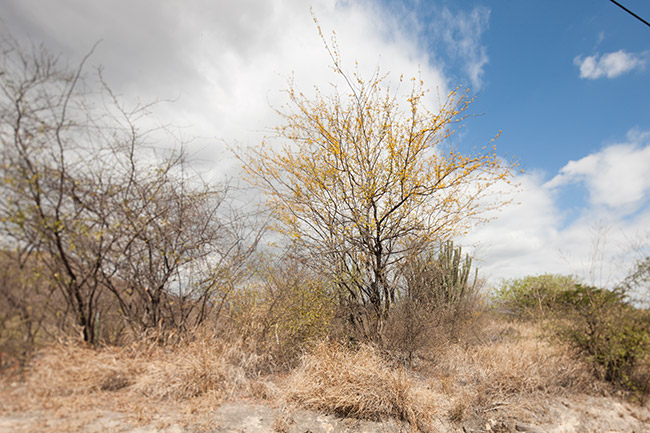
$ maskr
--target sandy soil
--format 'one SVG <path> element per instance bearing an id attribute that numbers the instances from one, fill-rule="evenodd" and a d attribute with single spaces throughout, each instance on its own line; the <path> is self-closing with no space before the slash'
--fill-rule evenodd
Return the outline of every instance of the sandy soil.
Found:
<path id="1" fill-rule="evenodd" d="M 52 399 L 32 398 L 21 385 L 15 384 L 0 391 L 0 433 L 41 433 L 56 432 L 89 433 L 111 432 L 124 433 L 196 433 L 200 432 L 221 433 L 353 433 L 398 433 L 412 431 L 408 425 L 391 420 L 372 422 L 321 414 L 284 405 L 240 400 L 211 406 L 176 405 L 162 402 L 154 407 L 149 401 L 139 406 L 123 400 L 128 396 L 117 393 L 104 393 L 100 396 L 60 398 Z M 643 407 L 610 397 L 580 396 L 565 396 L 552 401 L 538 399 L 512 409 L 506 405 L 475 416 L 460 423 L 453 423 L 447 420 L 432 420 L 432 430 L 441 433 L 463 432 L 467 433 L 480 432 L 583 433 L 591 432 L 650 433 L 650 406 Z"/>

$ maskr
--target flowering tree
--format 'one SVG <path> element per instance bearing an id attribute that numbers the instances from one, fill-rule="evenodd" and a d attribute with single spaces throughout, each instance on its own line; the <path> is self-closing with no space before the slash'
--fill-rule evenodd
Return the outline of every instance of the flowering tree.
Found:
<path id="1" fill-rule="evenodd" d="M 326 43 L 336 73 L 346 84 L 345 93 L 334 87 L 333 95 L 325 95 L 317 89 L 315 97 L 308 98 L 291 84 L 288 91 L 289 105 L 280 111 L 285 123 L 276 128 L 277 135 L 287 141 L 279 148 L 268 143 L 239 155 L 250 181 L 262 188 L 277 221 L 276 228 L 309 253 L 312 262 L 328 272 L 353 309 L 352 319 L 366 333 L 373 334 L 380 330 L 398 290 L 399 268 L 411 254 L 431 246 L 431 242 L 449 238 L 481 219 L 481 212 L 492 207 L 482 201 L 489 186 L 502 179 L 508 180 L 512 168 L 497 157 L 494 148 L 482 150 L 475 155 L 464 155 L 445 143 L 458 123 L 464 119 L 463 113 L 471 101 L 458 88 L 450 93 L 437 112 L 429 111 L 424 104 L 428 96 L 420 80 L 413 80 L 410 94 L 401 101 L 392 91 L 378 70 L 368 81 L 357 72 L 350 75 L 343 71 L 336 45 L 331 50 Z"/>

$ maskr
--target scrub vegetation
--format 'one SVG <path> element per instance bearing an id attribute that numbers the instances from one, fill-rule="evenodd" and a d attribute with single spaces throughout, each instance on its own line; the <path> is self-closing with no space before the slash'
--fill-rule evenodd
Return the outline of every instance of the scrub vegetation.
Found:
<path id="1" fill-rule="evenodd" d="M 250 181 L 264 197 L 262 213 L 234 205 L 237 191 L 226 183 L 206 182 L 170 129 L 149 118 L 150 105 L 125 105 L 97 73 L 88 73 L 85 60 L 73 70 L 41 47 L 22 47 L 8 37 L 1 40 L 0 77 L 0 368 L 4 385 L 1 411 L 13 413 L 39 408 L 64 411 L 89 406 L 132 413 L 143 423 L 173 407 L 188 424 L 199 410 L 244 397 L 370 420 L 397 419 L 418 432 L 522 416 L 531 401 L 581 393 L 608 395 L 618 393 L 642 403 L 650 391 L 650 313 L 630 295 L 648 289 L 649 260 L 639 262 L 630 277 L 613 290 L 586 286 L 570 276 L 543 275 L 505 282 L 495 293 L 482 282 L 471 258 L 452 239 L 484 219 L 485 211 L 505 205 L 508 198 L 490 195 L 490 186 L 511 180 L 513 166 L 498 158 L 492 146 L 465 155 L 447 140 L 462 123 L 470 100 L 457 88 L 434 111 L 425 106 L 431 97 L 417 78 L 404 97 L 386 86 L 386 77 L 378 71 L 369 79 L 344 72 L 335 42 L 325 44 L 341 87 L 309 98 L 291 85 L 276 139 L 252 148 L 234 150 Z"/>

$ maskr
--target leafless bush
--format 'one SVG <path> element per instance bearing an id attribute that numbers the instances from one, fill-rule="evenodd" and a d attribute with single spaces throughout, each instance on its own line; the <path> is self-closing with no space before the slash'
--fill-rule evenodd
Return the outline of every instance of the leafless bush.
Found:
<path id="1" fill-rule="evenodd" d="M 66 305 L 48 279 L 41 263 L 33 257 L 31 251 L 0 251 L 0 370 L 8 367 L 23 366 L 30 353 L 36 348 L 38 343 L 51 336 L 56 330 L 56 325 L 51 319 L 65 320 Z"/>
<path id="2" fill-rule="evenodd" d="M 390 315 L 384 334 L 384 347 L 399 355 L 411 365 L 417 352 L 441 345 L 454 340 L 465 339 L 483 312 L 484 301 L 480 292 L 480 282 L 477 278 L 477 272 L 471 271 L 471 258 L 462 255 L 461 247 L 454 247 L 452 242 L 445 242 L 427 254 L 419 254 L 412 257 L 402 269 L 404 287 Z"/>
<path id="3" fill-rule="evenodd" d="M 8 37 L 1 41 L 3 54 L 0 65 L 0 94 L 1 188 L 4 199 L 0 207 L 2 226 L 2 249 L 14 255 L 27 251 L 42 264 L 50 284 L 64 298 L 74 325 L 80 328 L 85 341 L 97 343 L 107 318 L 103 306 L 110 306 L 122 316 L 134 331 L 151 328 L 186 329 L 198 325 L 217 310 L 256 244 L 257 236 L 247 237 L 249 230 L 240 215 L 228 205 L 228 186 L 205 183 L 191 168 L 191 163 L 182 145 L 163 127 L 142 128 L 151 106 L 138 104 L 129 108 L 114 95 L 99 74 L 94 82 L 84 72 L 85 63 L 92 51 L 71 71 L 43 48 L 24 49 Z M 157 151 L 147 143 L 151 140 L 160 140 Z"/>

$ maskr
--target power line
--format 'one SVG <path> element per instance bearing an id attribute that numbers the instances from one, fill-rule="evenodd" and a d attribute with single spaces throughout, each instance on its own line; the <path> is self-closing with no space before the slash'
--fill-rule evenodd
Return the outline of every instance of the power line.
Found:
<path id="1" fill-rule="evenodd" d="M 645 24 L 650 27 L 650 23 L 645 20 L 627 8 L 616 1 L 614 0 L 610 0 L 610 1 L 624 10 Z"/>

